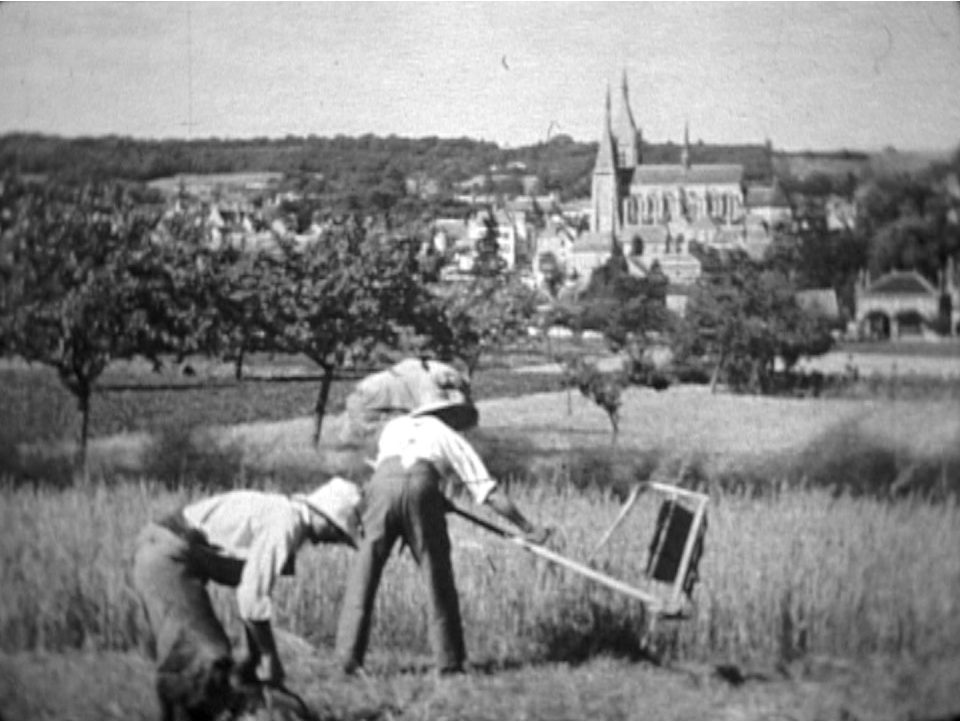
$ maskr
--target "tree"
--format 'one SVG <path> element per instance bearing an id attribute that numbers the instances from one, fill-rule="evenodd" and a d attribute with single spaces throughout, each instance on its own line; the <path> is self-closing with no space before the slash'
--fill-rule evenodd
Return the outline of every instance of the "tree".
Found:
<path id="1" fill-rule="evenodd" d="M 948 165 L 933 172 L 916 176 L 895 176 L 876 179 L 864 189 L 861 204 L 861 218 L 866 229 L 873 238 L 869 252 L 869 264 L 872 274 L 880 274 L 896 268 L 914 268 L 934 284 L 946 269 L 950 258 L 960 258 L 960 225 L 957 221 L 960 205 L 949 181 L 960 169 Z"/>
<path id="2" fill-rule="evenodd" d="M 675 340 L 676 356 L 682 358 L 692 355 L 708 355 L 716 359 L 711 390 L 722 377 L 735 389 L 765 392 L 770 390 L 775 361 L 779 356 L 789 370 L 800 357 L 826 353 L 833 343 L 826 320 L 806 313 L 796 302 L 795 289 L 782 272 L 764 268 L 740 252 L 733 254 L 722 269 L 702 279 L 690 299 L 684 321 Z"/>
<path id="3" fill-rule="evenodd" d="M 459 358 L 466 365 L 469 376 L 475 371 L 482 355 L 526 334 L 536 308 L 536 294 L 514 277 L 479 277 L 463 284 L 454 284 L 443 291 L 438 301 L 443 319 L 435 324 L 431 334 L 431 342 L 443 358 Z"/>
<path id="4" fill-rule="evenodd" d="M 766 251 L 764 261 L 766 265 L 783 273 L 799 289 L 832 288 L 836 293 L 841 306 L 852 316 L 855 303 L 855 288 L 858 275 L 868 262 L 868 240 L 864 233 L 854 230 L 834 232 L 817 229 L 790 231 L 782 229 L 774 233 L 773 241 Z"/>
<path id="5" fill-rule="evenodd" d="M 485 232 L 476 242 L 473 272 L 476 276 L 487 278 L 498 276 L 503 273 L 506 263 L 499 253 L 499 244 L 498 240 L 499 234 L 498 226 L 493 208 L 489 208 L 484 219 Z"/>
<path id="6" fill-rule="evenodd" d="M 322 369 L 323 375 L 315 409 L 316 419 L 314 442 L 318 443 L 331 386 L 340 368 L 368 359 L 378 345 L 397 346 L 420 322 L 418 316 L 424 308 L 428 315 L 433 301 L 420 278 L 416 243 L 369 236 L 360 228 L 337 228 L 326 233 L 317 241 L 303 246 L 281 239 L 277 261 L 282 280 L 272 285 L 263 303 L 276 311 L 271 323 L 278 350 L 304 354 Z"/>
<path id="7" fill-rule="evenodd" d="M 579 320 L 580 328 L 601 331 L 610 349 L 616 352 L 626 349 L 633 355 L 648 333 L 667 330 L 672 322 L 672 317 L 666 308 L 665 298 L 668 281 L 655 263 L 645 279 L 630 275 L 626 259 L 619 250 L 619 246 L 615 246 L 615 251 L 606 263 L 594 270 L 582 298 Z"/>
<path id="8" fill-rule="evenodd" d="M 564 280 L 564 272 L 554 253 L 549 251 L 540 255 L 539 260 L 539 269 L 544 279 L 544 283 L 548 292 L 552 298 L 556 298 L 558 292 Z"/>
<path id="9" fill-rule="evenodd" d="M 64 385 L 75 396 L 81 416 L 78 463 L 86 478 L 86 456 L 93 385 L 112 360 L 140 354 L 155 359 L 163 342 L 151 327 L 148 310 L 153 304 L 145 295 L 151 291 L 141 281 L 155 274 L 151 236 L 158 220 L 154 215 L 136 210 L 123 186 L 91 184 L 81 187 L 54 186 L 25 188 L 9 182 L 3 185 L 1 214 L 11 219 L 9 230 L 15 246 L 8 272 L 14 281 L 0 308 L 0 347 L 4 352 L 53 367 Z"/>
<path id="10" fill-rule="evenodd" d="M 626 382 L 621 374 L 602 374 L 595 364 L 578 356 L 566 360 L 563 367 L 562 385 L 568 389 L 568 415 L 571 411 L 569 389 L 577 387 L 583 396 L 590 399 L 606 413 L 611 424 L 612 430 L 611 443 L 615 445 L 618 435 L 622 392 Z"/>

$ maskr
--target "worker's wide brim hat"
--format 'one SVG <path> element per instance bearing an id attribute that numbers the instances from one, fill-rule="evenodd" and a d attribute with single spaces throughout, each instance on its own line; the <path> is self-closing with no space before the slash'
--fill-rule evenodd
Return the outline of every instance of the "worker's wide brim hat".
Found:
<path id="1" fill-rule="evenodd" d="M 414 417 L 429 415 L 434 415 L 456 430 L 462 431 L 476 426 L 479 419 L 478 411 L 468 396 L 458 389 L 443 389 L 442 391 L 427 400 L 409 414 Z"/>
<path id="2" fill-rule="evenodd" d="M 310 494 L 298 496 L 311 510 L 321 515 L 341 531 L 352 546 L 356 547 L 362 536 L 360 510 L 362 495 L 358 485 L 340 477 L 334 477 Z"/>

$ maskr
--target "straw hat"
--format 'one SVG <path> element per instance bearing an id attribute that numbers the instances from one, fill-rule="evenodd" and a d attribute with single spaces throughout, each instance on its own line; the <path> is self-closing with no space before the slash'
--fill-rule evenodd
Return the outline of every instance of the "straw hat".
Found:
<path id="1" fill-rule="evenodd" d="M 479 416 L 476 408 L 466 393 L 459 389 L 453 388 L 433 389 L 417 408 L 410 412 L 410 415 L 416 417 L 430 414 L 438 417 L 446 424 L 459 431 L 468 429 L 477 425 Z"/>
<path id="2" fill-rule="evenodd" d="M 340 530 L 347 538 L 352 546 L 356 547 L 361 537 L 360 505 L 362 497 L 359 487 L 354 483 L 340 477 L 334 477 L 308 495 L 296 495 L 312 510 L 320 514 Z"/>

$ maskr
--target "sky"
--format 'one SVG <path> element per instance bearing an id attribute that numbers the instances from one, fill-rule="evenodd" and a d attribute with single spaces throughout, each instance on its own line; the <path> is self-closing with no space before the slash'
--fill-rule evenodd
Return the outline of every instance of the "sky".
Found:
<path id="1" fill-rule="evenodd" d="M 712 143 L 772 143 L 777 149 L 946 150 L 960 144 L 960 5 L 954 2 L 810 3 L 770 2 L 509 2 L 114 3 L 0 3 L 0 133 L 23 131 L 75 136 L 125 135 L 140 138 L 233 138 L 348 135 L 469 137 L 515 148 L 565 133 L 580 141 L 596 141 L 602 129 L 607 88 L 611 90 L 615 119 L 625 71 L 634 118 L 649 142 L 681 141 L 688 122 L 691 140 Z"/>

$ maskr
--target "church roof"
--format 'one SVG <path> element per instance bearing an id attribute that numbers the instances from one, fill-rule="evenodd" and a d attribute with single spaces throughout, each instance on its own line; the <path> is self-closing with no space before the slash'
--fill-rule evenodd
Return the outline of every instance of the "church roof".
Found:
<path id="1" fill-rule="evenodd" d="M 632 185 L 643 184 L 655 185 L 660 184 L 714 184 L 741 183 L 743 176 L 743 165 L 733 164 L 692 165 L 688 168 L 681 164 L 641 164 L 636 166 L 633 177 Z"/>
<path id="2" fill-rule="evenodd" d="M 690 224 L 690 228 L 695 231 L 702 230 L 712 231 L 717 228 L 717 224 L 712 219 L 705 215 L 702 215 Z"/>
<path id="3" fill-rule="evenodd" d="M 650 225 L 648 226 L 641 226 L 631 227 L 629 230 L 631 236 L 639 236 L 645 244 L 664 244 L 669 237 L 669 229 L 662 225 Z"/>
<path id="4" fill-rule="evenodd" d="M 613 244 L 613 239 L 609 233 L 603 232 L 589 232 L 581 234 L 575 241 L 573 249 L 574 253 L 608 253 L 612 252 Z"/>
<path id="5" fill-rule="evenodd" d="M 919 294 L 926 295 L 938 293 L 932 284 L 915 271 L 894 271 L 883 276 L 875 281 L 868 287 L 866 292 L 872 294 L 899 295 L 915 295 Z"/>

